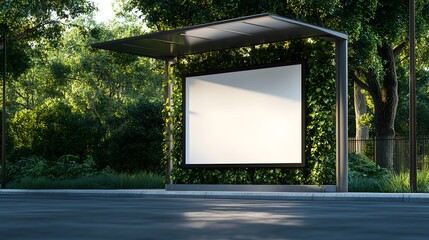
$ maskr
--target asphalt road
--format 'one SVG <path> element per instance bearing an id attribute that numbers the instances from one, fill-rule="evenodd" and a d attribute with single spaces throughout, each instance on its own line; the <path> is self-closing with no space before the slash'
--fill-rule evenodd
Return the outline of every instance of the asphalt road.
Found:
<path id="1" fill-rule="evenodd" d="M 401 239 L 429 239 L 429 204 L 397 203 L 306 201 L 284 201 L 211 199 L 134 197 L 117 197 L 43 196 L 30 194 L 20 195 L 0 195 L 0 240 L 15 239 L 165 239 L 242 239 L 246 240 L 259 239 L 380 239 L 384 240 Z"/>

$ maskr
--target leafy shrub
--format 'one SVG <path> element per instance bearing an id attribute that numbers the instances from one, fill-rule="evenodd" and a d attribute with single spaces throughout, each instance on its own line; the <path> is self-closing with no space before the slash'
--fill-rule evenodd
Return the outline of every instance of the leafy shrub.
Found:
<path id="1" fill-rule="evenodd" d="M 36 156 L 30 156 L 32 157 L 23 158 L 16 162 L 11 164 L 8 164 L 7 169 L 7 177 L 8 181 L 16 181 L 22 179 L 26 177 L 32 178 L 43 177 L 48 177 L 49 167 L 48 162 L 44 158 Z"/>
<path id="2" fill-rule="evenodd" d="M 159 172 L 161 168 L 161 160 L 163 156 L 162 149 L 163 133 L 162 109 L 162 105 L 145 101 L 141 101 L 136 104 L 129 107 L 123 117 L 117 119 L 113 129 L 109 133 L 107 138 L 103 143 L 96 155 L 97 162 L 101 167 L 109 166 L 114 170 L 118 172 L 137 172 L 142 171 L 155 172 Z"/>
<path id="3" fill-rule="evenodd" d="M 93 175 L 97 173 L 95 161 L 91 157 L 87 157 L 81 164 L 79 157 L 71 155 L 64 155 L 57 160 L 54 164 L 50 166 L 50 174 L 53 179 L 61 180 L 66 179 L 73 179 L 82 176 L 89 176 Z"/>
<path id="4" fill-rule="evenodd" d="M 11 160 L 13 161 L 30 156 L 40 156 L 49 161 L 54 161 L 62 156 L 70 154 L 77 156 L 82 159 L 93 151 L 95 146 L 100 142 L 105 130 L 93 116 L 89 114 L 74 112 L 70 106 L 60 101 L 54 100 L 47 102 L 31 111 L 29 110 L 24 110 L 17 112 L 11 121 L 10 130 L 11 139 L 14 145 L 14 149 L 11 155 Z"/>
<path id="5" fill-rule="evenodd" d="M 7 176 L 9 181 L 15 181 L 19 182 L 23 179 L 29 179 L 44 178 L 52 180 L 60 180 L 71 179 L 84 176 L 91 176 L 98 173 L 95 163 L 91 157 L 87 157 L 82 163 L 79 158 L 79 157 L 71 155 L 66 155 L 59 158 L 57 161 L 49 162 L 45 159 L 41 157 L 35 156 L 20 159 L 19 161 L 9 164 L 8 169 L 8 174 Z"/>
<path id="6" fill-rule="evenodd" d="M 363 155 L 356 153 L 352 153 L 350 154 L 349 155 L 349 160 L 348 164 L 349 168 L 349 175 L 353 177 L 370 177 L 374 178 L 378 177 L 382 177 L 386 176 L 389 172 L 387 169 L 378 167 L 378 166 L 367 157 Z"/>

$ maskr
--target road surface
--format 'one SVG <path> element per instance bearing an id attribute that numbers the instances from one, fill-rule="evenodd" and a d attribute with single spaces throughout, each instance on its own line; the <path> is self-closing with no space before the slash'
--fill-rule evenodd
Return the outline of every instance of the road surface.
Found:
<path id="1" fill-rule="evenodd" d="M 174 198 L 139 197 L 107 197 L 55 196 L 31 194 L 0 195 L 0 239 L 139 239 L 241 239 L 245 240 L 260 239 L 268 240 L 277 239 L 390 239 L 429 239 L 429 204 L 408 203 L 320 201 L 284 201 L 220 199 Z"/>

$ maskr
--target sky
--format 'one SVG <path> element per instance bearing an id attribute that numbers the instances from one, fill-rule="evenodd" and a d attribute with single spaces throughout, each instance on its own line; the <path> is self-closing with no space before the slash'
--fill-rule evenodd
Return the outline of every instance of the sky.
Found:
<path id="1" fill-rule="evenodd" d="M 99 11 L 95 13 L 96 22 L 100 23 L 111 19 L 114 15 L 112 4 L 114 0 L 92 0 L 95 4 L 98 7 Z"/>

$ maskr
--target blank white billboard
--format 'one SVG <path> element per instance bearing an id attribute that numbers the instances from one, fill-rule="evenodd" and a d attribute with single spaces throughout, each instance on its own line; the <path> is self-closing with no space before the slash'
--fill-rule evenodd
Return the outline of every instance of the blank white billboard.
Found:
<path id="1" fill-rule="evenodd" d="M 303 95 L 303 80 L 301 64 L 222 73 L 188 77 L 186 78 L 184 88 L 184 101 L 185 161 L 185 165 L 240 165 L 278 165 L 303 166 L 304 162 L 303 147 L 304 142 Z"/>

